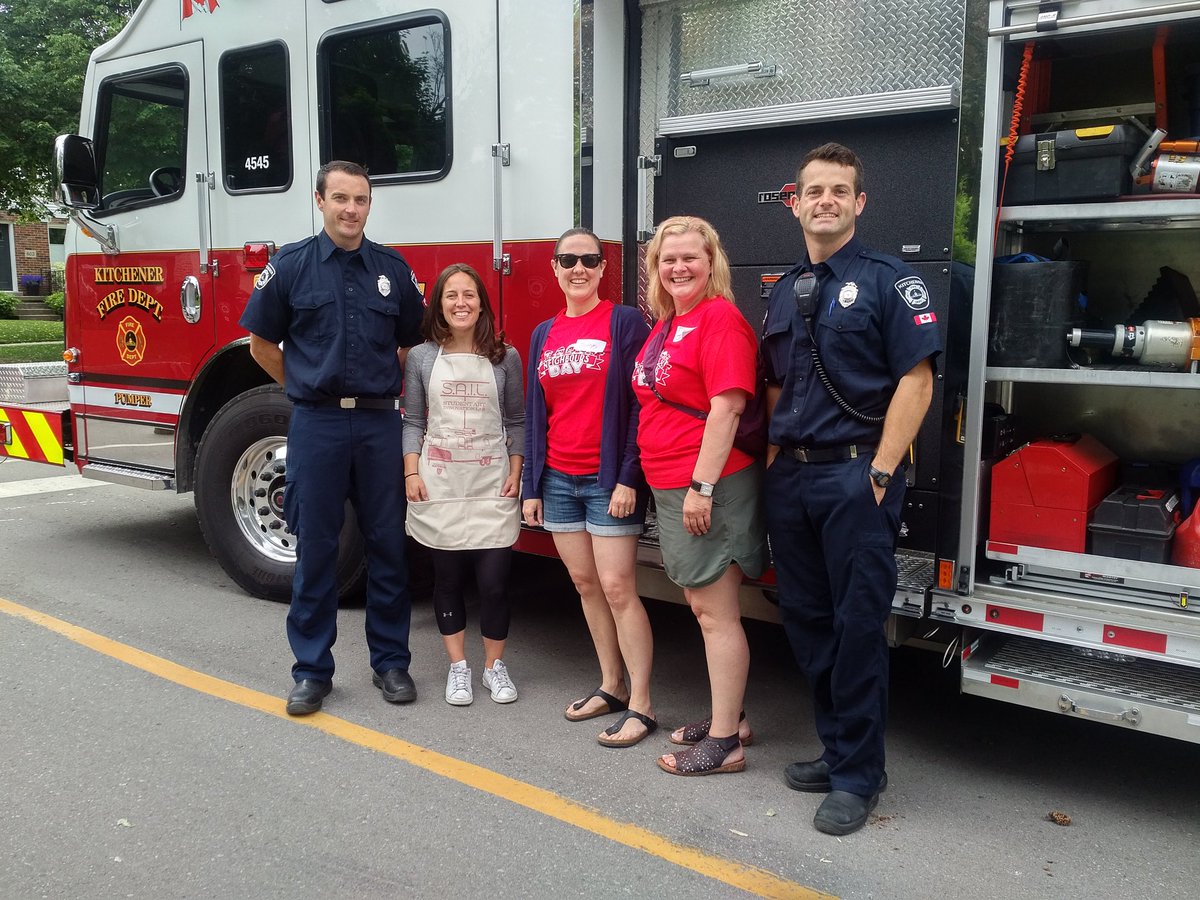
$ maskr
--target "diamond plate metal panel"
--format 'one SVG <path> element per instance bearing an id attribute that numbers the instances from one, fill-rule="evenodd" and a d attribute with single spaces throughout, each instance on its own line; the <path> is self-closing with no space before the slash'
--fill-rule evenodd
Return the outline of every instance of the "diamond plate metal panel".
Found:
<path id="1" fill-rule="evenodd" d="M 66 381 L 67 367 L 65 363 L 0 364 L 0 402 L 11 403 L 35 403 L 63 399 L 66 395 Z"/>
<path id="2" fill-rule="evenodd" d="M 668 0 L 664 2 L 645 1 L 642 6 L 641 110 L 639 128 L 640 153 L 652 154 L 659 120 L 666 117 L 768 107 L 784 104 L 949 85 L 960 92 L 966 0 L 896 0 L 850 4 L 840 0 L 782 3 L 777 0 Z M 778 67 L 775 77 L 738 76 L 713 80 L 706 86 L 690 87 L 679 82 L 684 72 L 757 61 Z"/>

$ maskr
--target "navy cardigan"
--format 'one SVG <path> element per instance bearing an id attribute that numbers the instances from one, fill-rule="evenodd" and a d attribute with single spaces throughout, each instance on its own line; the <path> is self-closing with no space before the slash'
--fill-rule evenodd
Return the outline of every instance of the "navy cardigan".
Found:
<path id="1" fill-rule="evenodd" d="M 606 374 L 602 413 L 602 425 L 598 484 L 611 491 L 618 483 L 640 490 L 644 488 L 637 438 L 637 431 L 640 408 L 632 387 L 632 374 L 635 361 L 650 331 L 641 312 L 635 307 L 615 305 L 610 322 L 610 341 L 613 351 Z M 538 499 L 542 497 L 541 483 L 546 463 L 547 429 L 547 408 L 537 369 L 554 316 L 538 325 L 533 334 L 528 357 L 526 387 L 525 453 L 522 487 L 522 499 Z"/>

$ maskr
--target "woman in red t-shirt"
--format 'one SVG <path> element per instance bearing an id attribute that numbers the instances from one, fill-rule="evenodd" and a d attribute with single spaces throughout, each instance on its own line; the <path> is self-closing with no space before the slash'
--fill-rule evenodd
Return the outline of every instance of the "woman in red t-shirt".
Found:
<path id="1" fill-rule="evenodd" d="M 564 714 L 572 722 L 617 712 L 625 713 L 597 737 L 601 745 L 628 748 L 657 729 L 650 698 L 652 635 L 648 618 L 637 591 L 635 573 L 638 538 L 642 530 L 647 499 L 639 463 L 636 436 L 639 407 L 630 382 L 635 357 L 649 331 L 641 311 L 602 300 L 598 292 L 605 265 L 599 238 L 587 228 L 573 228 L 560 236 L 551 265 L 567 302 L 564 310 L 535 328 L 529 354 L 526 402 L 526 460 L 522 488 L 524 521 L 551 531 L 557 551 L 577 588 L 601 668 L 601 684 L 595 691 L 569 704 Z"/>
<path id="2" fill-rule="evenodd" d="M 638 436 L 643 468 L 655 499 L 661 551 L 667 575 L 683 588 L 704 637 L 711 692 L 711 718 L 679 728 L 670 737 L 673 742 L 693 747 L 660 757 L 658 766 L 675 775 L 703 775 L 744 770 L 744 746 L 753 738 L 742 709 L 750 655 L 740 616 L 738 592 L 743 573 L 755 578 L 765 571 L 767 560 L 765 525 L 761 513 L 761 468 L 756 459 L 733 446 L 739 419 L 757 384 L 757 344 L 754 332 L 732 301 L 728 260 L 714 228 L 701 218 L 678 216 L 662 222 L 647 250 L 648 301 L 659 319 L 634 368 L 634 388 L 642 408 Z"/>

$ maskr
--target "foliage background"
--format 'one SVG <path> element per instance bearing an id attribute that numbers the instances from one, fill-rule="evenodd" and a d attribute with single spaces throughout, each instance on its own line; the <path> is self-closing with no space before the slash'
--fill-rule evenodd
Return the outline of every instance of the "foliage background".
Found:
<path id="1" fill-rule="evenodd" d="M 81 99 L 88 58 L 92 50 L 112 37 L 127 22 L 140 0 L 0 0 L 0 110 L 5 111 L 0 134 L 0 209 L 10 210 L 28 218 L 36 218 L 41 211 L 39 201 L 53 197 L 53 141 L 58 134 L 78 132 Z"/>

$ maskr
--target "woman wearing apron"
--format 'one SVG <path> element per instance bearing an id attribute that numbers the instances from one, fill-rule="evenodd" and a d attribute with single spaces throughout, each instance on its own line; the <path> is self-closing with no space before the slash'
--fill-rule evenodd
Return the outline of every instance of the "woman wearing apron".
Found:
<path id="1" fill-rule="evenodd" d="M 521 480 L 524 416 L 521 364 L 518 352 L 497 335 L 493 310 L 479 274 L 467 264 L 452 264 L 437 279 L 421 327 L 427 342 L 411 349 L 406 362 L 403 442 L 408 534 L 431 550 L 434 573 L 434 610 L 450 661 L 445 698 L 451 705 L 469 705 L 473 699 L 471 671 L 466 662 L 464 580 L 468 568 L 473 569 L 480 602 L 480 624 L 485 654 L 482 683 L 497 703 L 515 702 L 518 693 L 502 659 L 512 611 L 506 589 L 512 550 L 521 528 L 518 495 Z"/>

